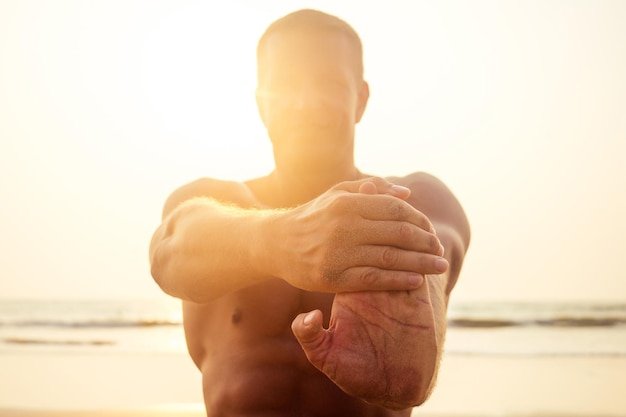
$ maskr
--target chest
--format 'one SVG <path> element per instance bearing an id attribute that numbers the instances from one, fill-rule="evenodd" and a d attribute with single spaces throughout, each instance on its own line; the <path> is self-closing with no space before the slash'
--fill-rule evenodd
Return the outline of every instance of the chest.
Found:
<path id="1" fill-rule="evenodd" d="M 335 294 L 315 293 L 303 291 L 291 286 L 282 280 L 275 279 L 234 293 L 224 298 L 224 313 L 229 312 L 229 321 L 234 330 L 239 329 L 245 332 L 260 333 L 269 336 L 290 332 L 291 323 L 298 314 L 316 309 L 322 310 L 326 320 L 330 315 L 330 311 Z"/>
<path id="2" fill-rule="evenodd" d="M 327 327 L 334 294 L 306 292 L 295 288 L 280 279 L 274 279 L 232 293 L 210 303 L 201 305 L 189 303 L 185 303 L 185 326 L 188 331 L 192 328 L 192 334 L 199 334 L 238 339 L 252 339 L 275 336 L 291 335 L 291 323 L 298 314 L 316 309 L 320 309 L 324 313 L 325 323 Z"/>

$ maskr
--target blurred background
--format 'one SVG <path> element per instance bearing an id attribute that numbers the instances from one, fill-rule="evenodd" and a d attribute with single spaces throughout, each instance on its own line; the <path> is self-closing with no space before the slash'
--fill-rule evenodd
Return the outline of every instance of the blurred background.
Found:
<path id="1" fill-rule="evenodd" d="M 624 299 L 626 282 L 621 266 L 626 237 L 626 93 L 625 3 L 620 1 L 508 1 L 380 2 L 320 1 L 313 6 L 344 18 L 361 34 L 365 50 L 365 73 L 371 87 L 371 101 L 357 133 L 357 165 L 365 172 L 380 175 L 403 175 L 420 169 L 443 178 L 462 202 L 473 226 L 473 239 L 455 299 Z M 256 41 L 267 25 L 277 17 L 311 3 L 294 1 L 239 1 L 201 3 L 190 1 L 58 2 L 6 0 L 0 4 L 0 218 L 0 296 L 21 298 L 160 297 L 148 272 L 147 247 L 152 233 L 159 223 L 162 204 L 173 188 L 201 176 L 243 179 L 266 174 L 272 167 L 271 149 L 254 105 Z"/>

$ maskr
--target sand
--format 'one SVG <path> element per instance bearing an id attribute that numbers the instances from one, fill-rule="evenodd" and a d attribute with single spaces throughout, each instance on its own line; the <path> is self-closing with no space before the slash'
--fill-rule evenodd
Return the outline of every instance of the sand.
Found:
<path id="1" fill-rule="evenodd" d="M 203 416 L 200 375 L 186 355 L 172 353 L 150 354 L 71 354 L 1 353 L 0 361 L 0 417 L 69 417 L 98 416 L 103 417 L 136 416 Z M 626 417 L 626 357 L 552 357 L 529 358 L 473 356 L 444 356 L 436 391 L 427 403 L 414 411 L 413 416 L 437 417 L 452 416 L 481 416 Z"/>
<path id="2" fill-rule="evenodd" d="M 5 417 L 205 417 L 204 411 L 181 411 L 148 410 L 123 410 L 101 411 L 50 411 L 28 410 L 4 410 L 0 409 L 0 416 Z M 551 415 L 537 414 L 511 415 L 505 414 L 501 416 L 514 417 L 580 417 L 580 414 L 555 414 Z M 471 416 L 466 414 L 459 415 L 445 414 L 434 414 L 414 413 L 413 416 L 430 417 L 486 417 L 482 415 Z M 347 416 L 350 417 L 359 417 L 357 416 Z M 593 416 L 596 417 L 604 417 L 602 416 Z"/>
<path id="3" fill-rule="evenodd" d="M 520 357 L 450 356 L 444 358 L 436 390 L 428 402 L 414 415 L 419 416 L 421 412 L 435 414 L 499 416 L 520 416 L 535 415 L 558 416 L 626 416 L 626 357 Z"/>
<path id="4" fill-rule="evenodd" d="M 70 411 L 64 410 L 36 410 L 32 409 L 22 410 L 0 409 L 0 416 L 5 417 L 172 417 L 176 416 L 183 417 L 202 417 L 206 416 L 203 410 L 180 410 L 172 409 L 166 410 L 145 408 L 147 409 L 107 410 L 85 410 L 81 411 L 75 410 Z"/>

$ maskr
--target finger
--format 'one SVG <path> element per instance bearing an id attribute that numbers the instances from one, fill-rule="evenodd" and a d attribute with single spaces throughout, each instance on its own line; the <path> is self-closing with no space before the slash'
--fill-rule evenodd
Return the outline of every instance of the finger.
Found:
<path id="1" fill-rule="evenodd" d="M 390 189 L 394 185 L 384 179 L 379 177 L 371 177 L 363 179 L 354 181 L 346 181 L 335 185 L 333 189 L 337 190 L 346 191 L 352 193 L 359 193 L 359 189 L 363 183 L 373 183 L 379 193 L 383 193 Z"/>
<path id="2" fill-rule="evenodd" d="M 427 231 L 434 233 L 435 230 L 428 217 L 404 201 L 398 198 L 393 198 L 387 195 L 371 195 L 360 194 L 347 197 L 354 201 L 346 202 L 356 209 L 358 214 L 362 217 L 369 220 L 387 220 L 408 222 L 417 226 Z"/>
<path id="3" fill-rule="evenodd" d="M 331 210 L 335 211 L 337 215 L 342 215 L 346 213 L 355 213 L 366 219 L 373 220 L 388 220 L 405 221 L 413 224 L 426 230 L 434 233 L 434 227 L 427 217 L 408 203 L 399 198 L 395 198 L 389 195 L 373 195 L 369 194 L 372 190 L 370 185 L 362 183 L 355 193 L 342 193 L 335 195 L 332 199 L 330 206 Z M 367 193 L 358 193 L 361 187 Z"/>
<path id="4" fill-rule="evenodd" d="M 323 313 L 319 310 L 310 311 L 312 312 L 299 314 L 292 322 L 292 331 L 303 349 L 309 361 L 315 365 L 319 358 L 325 357 L 324 352 L 329 348 L 331 335 L 323 327 Z"/>
<path id="5" fill-rule="evenodd" d="M 407 187 L 394 184 L 390 182 L 383 178 L 377 177 L 372 177 L 365 180 L 375 185 L 377 190 L 378 194 L 386 194 L 403 199 L 407 199 L 411 192 Z"/>
<path id="6" fill-rule="evenodd" d="M 371 266 L 361 266 L 350 268 L 342 273 L 341 276 L 334 280 L 335 287 L 334 292 L 382 291 L 405 291 L 417 289 L 424 283 L 424 275 L 420 273 L 409 271 L 388 270 Z"/>
<path id="7" fill-rule="evenodd" d="M 359 266 L 349 268 L 342 273 L 348 275 L 356 273 L 350 270 L 354 268 L 374 268 L 389 271 L 393 271 L 415 273 L 424 275 L 429 274 L 440 274 L 446 272 L 449 267 L 449 263 L 444 257 L 432 254 L 409 251 L 387 246 L 372 246 L 362 247 L 354 257 L 354 264 Z"/>
<path id="8" fill-rule="evenodd" d="M 333 189 L 355 193 L 361 192 L 360 187 L 365 183 L 371 184 L 376 188 L 376 192 L 368 193 L 369 194 L 386 194 L 403 199 L 407 199 L 411 192 L 409 188 L 394 184 L 381 177 L 371 177 L 354 181 L 348 181 L 342 182 L 334 186 Z"/>
<path id="9" fill-rule="evenodd" d="M 372 266 L 365 266 L 348 268 L 336 282 L 337 287 L 335 292 L 381 291 L 405 291 L 419 288 L 424 282 L 424 276 L 434 274 L 434 275 L 444 273 L 448 268 L 448 262 L 443 258 L 418 253 L 417 266 L 409 271 L 401 271 L 390 269 L 379 268 Z"/>
<path id="10" fill-rule="evenodd" d="M 388 188 L 385 192 L 381 192 L 382 194 L 386 194 L 400 199 L 405 200 L 411 195 L 411 191 L 409 188 L 399 185 L 393 184 L 392 186 Z"/>
<path id="11" fill-rule="evenodd" d="M 425 230 L 430 224 L 429 222 L 420 227 L 408 222 L 398 221 L 378 220 L 380 221 L 369 221 L 364 224 L 356 226 L 360 229 L 361 235 L 360 242 L 373 245 L 379 245 L 390 246 L 413 251 L 430 253 L 436 255 L 443 256 L 443 247 L 437 235 L 432 231 Z"/>
<path id="12" fill-rule="evenodd" d="M 412 272 L 422 274 L 437 274 L 445 272 L 448 268 L 448 264 L 445 258 L 432 254 L 410 251 L 388 246 L 376 246 L 372 245 L 363 247 L 352 258 L 355 265 L 367 267 L 373 267 L 386 270 L 390 270 Z"/>
<path id="13" fill-rule="evenodd" d="M 371 195 L 380 194 L 384 194 L 388 195 L 405 200 L 410 196 L 411 192 L 409 188 L 395 184 L 391 184 L 387 183 L 380 185 L 380 189 L 373 181 L 367 181 L 360 184 L 358 192 L 362 194 L 367 194 Z"/>
<path id="14" fill-rule="evenodd" d="M 358 193 L 365 194 L 373 195 L 378 194 L 378 191 L 376 186 L 373 182 L 367 181 L 368 182 L 363 182 L 359 187 Z"/>

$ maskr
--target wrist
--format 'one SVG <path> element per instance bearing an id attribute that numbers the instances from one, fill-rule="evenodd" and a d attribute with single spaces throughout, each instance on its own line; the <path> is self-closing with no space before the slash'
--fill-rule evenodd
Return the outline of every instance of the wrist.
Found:
<path id="1" fill-rule="evenodd" d="M 251 242 L 249 258 L 252 262 L 252 266 L 258 275 L 265 279 L 282 277 L 279 261 L 281 260 L 280 250 L 282 233 L 280 232 L 282 223 L 284 218 L 284 211 L 270 210 L 258 212 L 258 215 L 252 225 L 249 238 Z"/>

